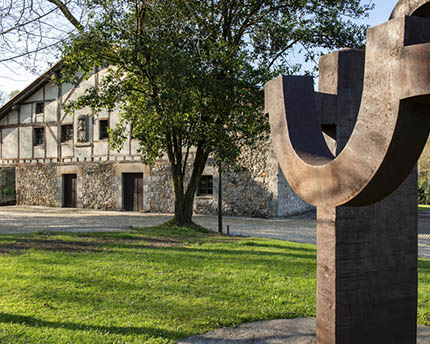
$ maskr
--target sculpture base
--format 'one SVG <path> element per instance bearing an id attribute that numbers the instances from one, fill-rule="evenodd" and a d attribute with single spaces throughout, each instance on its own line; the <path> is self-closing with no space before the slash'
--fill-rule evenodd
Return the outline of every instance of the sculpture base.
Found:
<path id="1" fill-rule="evenodd" d="M 315 318 L 296 318 L 297 319 L 263 321 L 245 324 L 239 326 L 235 328 L 228 328 L 220 329 L 201 335 L 190 337 L 176 343 L 178 344 L 248 344 L 312 344 L 316 344 L 315 325 L 316 321 Z M 418 326 L 417 344 L 426 344 L 430 343 L 430 327 Z"/>
<path id="2" fill-rule="evenodd" d="M 415 170 L 398 189 L 384 200 L 366 207 L 357 207 L 317 208 L 317 265 L 317 334 L 318 344 L 416 344 L 417 294 L 417 226 L 417 176 Z"/>

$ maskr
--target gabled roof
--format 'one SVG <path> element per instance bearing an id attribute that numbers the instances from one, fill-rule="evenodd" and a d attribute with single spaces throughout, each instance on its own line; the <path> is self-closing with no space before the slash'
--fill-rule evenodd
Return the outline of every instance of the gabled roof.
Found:
<path id="1" fill-rule="evenodd" d="M 51 80 L 51 76 L 61 69 L 64 60 L 60 60 L 45 72 L 37 78 L 29 85 L 23 90 L 13 97 L 5 104 L 0 108 L 0 118 L 4 117 L 8 113 L 12 110 L 14 106 L 19 104 L 32 95 Z"/>

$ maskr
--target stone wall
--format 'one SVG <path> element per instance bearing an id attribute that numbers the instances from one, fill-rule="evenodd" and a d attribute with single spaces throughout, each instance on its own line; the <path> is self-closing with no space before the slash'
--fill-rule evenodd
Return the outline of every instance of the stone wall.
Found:
<path id="1" fill-rule="evenodd" d="M 267 217 L 295 215 L 313 208 L 302 201 L 289 186 L 280 170 L 270 143 L 265 143 L 251 151 L 244 151 L 241 157 L 241 170 L 223 170 L 223 213 L 227 216 Z M 110 210 L 122 210 L 122 173 L 118 163 L 112 162 L 86 162 L 74 165 L 44 164 L 21 166 L 16 167 L 17 204 L 51 206 L 63 206 L 62 173 L 77 173 L 77 207 Z M 145 211 L 156 213 L 174 213 L 174 195 L 169 162 L 162 158 L 147 170 L 144 175 L 144 199 Z M 210 160 L 202 174 L 213 176 L 213 195 L 195 196 L 194 213 L 199 214 L 217 214 L 218 198 L 218 169 Z M 192 166 L 192 156 L 185 176 L 188 182 Z"/>
<path id="2" fill-rule="evenodd" d="M 257 149 L 244 151 L 240 157 L 241 167 L 236 170 L 230 169 L 223 171 L 223 215 L 230 216 L 265 217 L 288 216 L 305 212 L 314 208 L 301 200 L 288 184 L 280 169 L 271 142 L 262 142 Z M 160 160 L 151 167 L 151 175 L 148 185 L 149 194 L 145 197 L 150 198 L 150 212 L 172 213 L 174 209 L 174 196 L 169 163 L 165 160 Z M 213 195 L 196 196 L 194 210 L 195 214 L 217 214 L 218 200 L 218 170 L 210 159 L 202 175 L 213 175 Z M 192 166 L 187 167 L 187 178 L 190 174 Z"/>
<path id="3" fill-rule="evenodd" d="M 119 187 L 117 178 L 115 175 L 115 167 L 114 163 L 107 162 L 109 163 L 86 163 L 82 165 L 82 174 L 79 193 L 78 197 L 83 208 L 88 208 L 109 210 L 118 209 L 117 202 L 122 196 Z"/>
<path id="4" fill-rule="evenodd" d="M 174 192 L 169 162 L 166 160 L 158 160 L 151 168 L 151 175 L 147 182 L 149 194 L 145 196 L 149 198 L 150 208 L 150 212 L 163 213 L 174 213 Z M 194 211 L 197 214 L 216 214 L 217 210 L 217 180 L 218 176 L 214 173 L 215 169 L 209 165 L 204 170 L 203 175 L 214 175 L 214 196 L 195 196 Z M 192 168 L 192 154 L 186 172 L 185 179 L 187 183 L 191 174 Z"/>
<path id="5" fill-rule="evenodd" d="M 238 172 L 230 170 L 223 173 L 223 210 L 225 215 L 236 216 L 261 217 L 271 217 L 277 215 L 277 195 L 278 191 L 277 178 L 277 172 L 278 164 L 273 152 L 270 142 L 262 142 L 256 149 L 244 151 L 240 158 L 242 169 Z"/>
<path id="6" fill-rule="evenodd" d="M 155 164 L 151 166 L 151 174 L 150 179 L 148 182 L 148 190 L 149 194 L 145 196 L 149 198 L 150 207 L 150 211 L 156 213 L 172 213 L 174 210 L 174 193 L 169 162 L 165 160 L 158 160 Z"/>
<path id="7" fill-rule="evenodd" d="M 284 217 L 303 213 L 307 211 L 315 210 L 315 207 L 303 201 L 294 191 L 288 183 L 280 167 L 278 167 L 278 207 L 277 216 Z"/>
<path id="8" fill-rule="evenodd" d="M 58 206 L 57 197 L 58 188 L 57 181 L 57 164 L 47 164 L 43 165 L 39 164 L 24 166 L 16 166 L 16 200 L 18 205 L 34 205 L 49 206 L 53 207 Z"/>

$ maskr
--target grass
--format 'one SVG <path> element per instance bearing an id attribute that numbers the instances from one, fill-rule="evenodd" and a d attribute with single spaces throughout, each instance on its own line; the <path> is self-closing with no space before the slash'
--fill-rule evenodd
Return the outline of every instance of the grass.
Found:
<path id="1" fill-rule="evenodd" d="M 288 318 L 315 316 L 315 266 L 316 253 L 315 246 L 264 239 L 227 237 L 181 228 L 154 227 L 122 233 L 44 233 L 21 235 L 0 235 L 0 343 L 173 343 L 179 339 L 218 328 L 263 319 Z M 420 281 L 419 322 L 430 326 L 430 261 L 419 260 Z"/>
<path id="2" fill-rule="evenodd" d="M 418 211 L 430 211 L 430 205 L 418 205 Z"/>

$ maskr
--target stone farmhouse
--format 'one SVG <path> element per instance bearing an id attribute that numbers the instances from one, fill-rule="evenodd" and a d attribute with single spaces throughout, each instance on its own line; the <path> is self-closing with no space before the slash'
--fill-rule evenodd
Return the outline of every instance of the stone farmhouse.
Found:
<path id="1" fill-rule="evenodd" d="M 71 115 L 65 114 L 61 106 L 68 101 L 77 98 L 87 87 L 96 86 L 101 77 L 100 72 L 94 74 L 91 78 L 76 85 L 68 84 L 59 85 L 53 81 L 61 67 L 61 60 L 13 98 L 0 109 L 0 168 L 15 168 L 16 190 L 16 201 L 18 205 L 36 205 L 56 207 L 70 207 L 167 213 L 173 211 L 173 191 L 167 159 L 160 159 L 152 166 L 143 164 L 137 151 L 138 141 L 129 137 L 120 152 L 110 149 L 108 128 L 116 126 L 118 114 L 113 111 L 90 116 L 84 111 L 79 111 Z M 241 172 L 223 171 L 223 194 L 224 212 L 228 215 L 263 217 L 286 216 L 310 210 L 311 206 L 301 201 L 287 183 L 280 169 L 270 142 L 266 142 L 256 151 L 244 153 L 242 158 L 245 168 Z M 195 213 L 216 214 L 218 191 L 218 170 L 209 162 L 201 179 L 195 203 Z"/>

